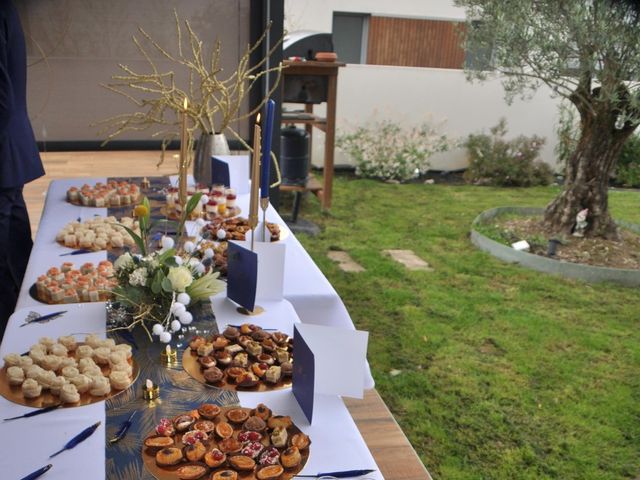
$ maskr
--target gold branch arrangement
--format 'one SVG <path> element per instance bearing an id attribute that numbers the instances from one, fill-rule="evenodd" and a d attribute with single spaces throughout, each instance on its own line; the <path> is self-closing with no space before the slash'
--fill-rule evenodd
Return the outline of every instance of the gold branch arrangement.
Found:
<path id="1" fill-rule="evenodd" d="M 221 66 L 222 45 L 220 41 L 215 42 L 210 56 L 205 59 L 204 44 L 193 30 L 188 20 L 181 21 L 174 9 L 177 44 L 177 54 L 172 54 L 151 37 L 142 27 L 138 27 L 140 38 L 133 36 L 133 41 L 149 67 L 149 72 L 140 73 L 123 64 L 119 64 L 122 74 L 112 76 L 112 82 L 101 86 L 129 100 L 137 107 L 138 111 L 117 115 L 97 122 L 101 135 L 110 131 L 103 145 L 126 131 L 140 131 L 157 126 L 152 138 L 162 138 L 162 154 L 158 165 L 163 163 L 166 146 L 179 135 L 180 116 L 184 113 L 189 120 L 187 129 L 189 158 L 186 163 L 190 164 L 196 133 L 207 134 L 230 132 L 251 152 L 250 147 L 232 127 L 232 123 L 249 118 L 258 112 L 278 86 L 283 68 L 282 63 L 272 68 L 262 69 L 281 42 L 282 38 L 254 65 L 250 65 L 250 57 L 265 41 L 270 25 L 253 45 L 247 45 L 238 63 L 237 69 L 227 76 Z M 245 113 L 241 113 L 242 102 L 247 94 L 266 73 L 277 74 L 277 80 L 256 107 Z M 175 65 L 176 69 L 185 69 L 188 75 L 188 86 L 183 88 L 177 84 L 174 70 L 160 71 L 149 52 L 154 52 Z M 189 107 L 183 109 L 185 98 Z"/>

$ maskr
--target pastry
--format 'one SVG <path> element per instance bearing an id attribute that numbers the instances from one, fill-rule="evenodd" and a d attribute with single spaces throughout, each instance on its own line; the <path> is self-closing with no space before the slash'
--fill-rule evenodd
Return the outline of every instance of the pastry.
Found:
<path id="1" fill-rule="evenodd" d="M 260 378 L 264 377 L 264 376 L 268 369 L 269 368 L 267 364 L 263 363 L 256 362 L 251 365 L 251 370 L 256 376 Z"/>
<path id="2" fill-rule="evenodd" d="M 124 353 L 126 359 L 128 359 L 132 357 L 132 346 L 127 344 L 117 344 L 114 349 L 111 350 L 114 352 Z"/>
<path id="3" fill-rule="evenodd" d="M 237 480 L 238 476 L 237 472 L 236 472 L 232 470 L 224 470 L 213 473 L 211 477 L 211 480 Z"/>
<path id="4" fill-rule="evenodd" d="M 98 397 L 99 396 L 103 396 L 108 395 L 111 391 L 111 386 L 109 380 L 105 377 L 102 376 L 98 377 L 93 377 L 93 379 L 91 387 L 89 391 L 90 395 Z"/>
<path id="5" fill-rule="evenodd" d="M 274 366 L 276 365 L 269 367 L 265 374 L 265 379 L 267 382 L 275 384 L 276 383 L 280 380 L 281 376 L 281 367 L 279 366 Z"/>
<path id="6" fill-rule="evenodd" d="M 15 353 L 10 353 L 3 358 L 5 367 L 10 367 L 19 366 L 21 357 L 19 354 Z"/>
<path id="7" fill-rule="evenodd" d="M 41 365 L 43 369 L 53 371 L 60 369 L 61 359 L 61 358 L 55 355 L 46 355 Z"/>
<path id="8" fill-rule="evenodd" d="M 27 378 L 22 384 L 22 393 L 25 398 L 35 398 L 39 396 L 42 392 L 42 388 L 39 383 L 35 380 L 31 378 Z"/>
<path id="9" fill-rule="evenodd" d="M 223 439 L 230 438 L 233 434 L 233 427 L 231 427 L 231 425 L 226 422 L 221 422 L 216 425 L 215 430 L 216 434 L 221 438 Z"/>
<path id="10" fill-rule="evenodd" d="M 253 459 L 257 458 L 262 451 L 266 447 L 259 441 L 255 441 L 249 442 L 244 443 L 243 447 L 240 453 Z"/>
<path id="11" fill-rule="evenodd" d="M 194 429 L 208 434 L 214 431 L 216 426 L 214 422 L 207 420 L 201 420 L 196 422 L 193 426 Z"/>
<path id="12" fill-rule="evenodd" d="M 263 341 L 261 345 L 264 350 L 269 353 L 274 352 L 277 347 L 276 343 L 275 342 L 272 338 L 268 338 Z"/>
<path id="13" fill-rule="evenodd" d="M 274 364 L 274 359 L 271 355 L 266 353 L 262 353 L 256 357 L 258 362 L 264 363 L 270 366 Z"/>
<path id="14" fill-rule="evenodd" d="M 112 371 L 109 376 L 109 380 L 112 388 L 119 390 L 123 390 L 129 387 L 131 380 L 126 372 L 122 371 Z"/>
<path id="15" fill-rule="evenodd" d="M 76 355 L 78 359 L 91 358 L 93 361 L 93 347 L 92 347 L 88 345 L 81 345 L 77 347 L 76 351 Z"/>
<path id="16" fill-rule="evenodd" d="M 219 406 L 212 404 L 203 404 L 198 408 L 198 412 L 200 416 L 206 419 L 214 419 L 220 414 L 221 410 Z"/>
<path id="17" fill-rule="evenodd" d="M 162 449 L 156 453 L 156 463 L 160 466 L 170 466 L 175 465 L 182 461 L 183 457 L 182 451 L 178 448 L 174 447 L 167 447 Z"/>
<path id="18" fill-rule="evenodd" d="M 207 467 L 201 464 L 194 463 L 194 464 L 185 465 L 178 468 L 175 472 L 179 479 L 184 480 L 194 480 L 199 478 L 203 476 L 208 471 Z"/>
<path id="19" fill-rule="evenodd" d="M 78 368 L 81 373 L 83 373 L 86 369 L 97 366 L 97 365 L 93 359 L 93 358 L 88 357 L 86 358 L 81 358 L 78 363 Z"/>
<path id="20" fill-rule="evenodd" d="M 249 361 L 248 354 L 244 352 L 242 352 L 235 355 L 231 363 L 232 366 L 238 367 L 245 368 L 249 366 Z"/>
<path id="21" fill-rule="evenodd" d="M 52 345 L 49 350 L 50 350 L 51 354 L 54 355 L 61 357 L 65 357 L 68 355 L 68 351 L 66 347 L 59 343 L 55 343 L 57 344 Z"/>
<path id="22" fill-rule="evenodd" d="M 250 355 L 257 356 L 262 353 L 262 346 L 257 342 L 253 340 L 250 340 L 244 347 Z"/>
<path id="23" fill-rule="evenodd" d="M 241 455 L 238 455 L 230 457 L 229 462 L 236 470 L 244 471 L 248 471 L 253 470 L 256 464 L 255 460 L 249 456 Z"/>
<path id="24" fill-rule="evenodd" d="M 220 381 L 221 381 L 224 376 L 223 372 L 217 367 L 211 367 L 203 372 L 203 375 L 205 379 L 208 383 L 216 383 Z"/>
<path id="25" fill-rule="evenodd" d="M 94 349 L 93 354 L 93 358 L 97 365 L 105 365 L 109 364 L 109 360 L 111 352 L 110 348 L 106 347 L 99 347 Z"/>
<path id="26" fill-rule="evenodd" d="M 34 364 L 34 360 L 31 357 L 27 356 L 21 356 L 19 359 L 18 366 L 24 369 Z"/>
<path id="27" fill-rule="evenodd" d="M 70 367 L 77 368 L 78 365 L 76 360 L 72 357 L 65 357 L 61 359 L 60 368 L 60 370 L 65 369 L 63 368 Z"/>
<path id="28" fill-rule="evenodd" d="M 26 378 L 37 379 L 37 378 L 44 370 L 43 368 L 38 365 L 32 365 L 25 368 L 23 369 Z"/>
<path id="29" fill-rule="evenodd" d="M 226 438 L 218 442 L 218 448 L 222 451 L 226 453 L 233 453 L 238 452 L 242 449 L 242 444 L 236 439 L 232 437 Z"/>
<path id="30" fill-rule="evenodd" d="M 234 366 L 227 369 L 226 370 L 226 374 L 229 378 L 231 380 L 235 382 L 241 376 L 246 373 L 245 369 L 238 366 Z"/>
<path id="31" fill-rule="evenodd" d="M 195 421 L 194 417 L 190 415 L 179 415 L 174 421 L 174 426 L 177 432 L 183 432 L 187 430 L 192 426 Z"/>
<path id="32" fill-rule="evenodd" d="M 232 360 L 232 356 L 226 351 L 216 351 L 215 356 L 217 363 L 224 367 L 225 367 L 231 364 Z"/>
<path id="33" fill-rule="evenodd" d="M 216 335 L 212 340 L 212 344 L 213 346 L 216 350 L 225 348 L 230 342 L 228 339 L 221 335 Z"/>
<path id="34" fill-rule="evenodd" d="M 256 478 L 259 480 L 272 480 L 276 479 L 280 477 L 284 471 L 282 465 L 275 464 L 273 465 L 268 465 L 261 468 L 256 474 Z"/>
<path id="35" fill-rule="evenodd" d="M 230 355 L 234 356 L 234 355 L 243 351 L 243 346 L 242 346 L 238 344 L 232 344 L 225 347 L 224 350 L 228 352 Z"/>
<path id="36" fill-rule="evenodd" d="M 259 465 L 275 465 L 279 464 L 280 453 L 278 449 L 274 447 L 266 447 L 260 455 L 258 461 Z"/>
<path id="37" fill-rule="evenodd" d="M 204 461 L 209 467 L 214 468 L 218 467 L 223 464 L 226 460 L 226 454 L 220 450 L 216 448 L 206 453 L 204 457 Z"/>
<path id="38" fill-rule="evenodd" d="M 268 420 L 272 413 L 270 409 L 265 405 L 265 404 L 261 403 L 256 406 L 256 408 L 251 411 L 251 415 L 257 416 L 257 417 L 261 418 L 266 421 Z"/>
<path id="39" fill-rule="evenodd" d="M 61 369 L 61 373 L 65 378 L 70 379 L 80 375 L 80 371 L 75 367 L 71 366 L 68 366 Z"/>
<path id="40" fill-rule="evenodd" d="M 209 368 L 216 366 L 216 360 L 212 356 L 206 355 L 208 356 L 203 356 L 198 358 L 198 361 L 202 367 L 206 369 Z"/>
<path id="41" fill-rule="evenodd" d="M 254 387 L 259 383 L 259 379 L 256 375 L 251 372 L 247 372 L 240 377 L 236 381 L 238 387 L 246 388 L 250 388 Z"/>
<path id="42" fill-rule="evenodd" d="M 109 361 L 109 364 L 112 366 L 118 364 L 126 364 L 127 362 L 127 354 L 123 351 L 110 351 L 109 358 L 108 356 Z"/>
<path id="43" fill-rule="evenodd" d="M 303 450 L 307 448 L 310 444 L 310 439 L 306 434 L 302 433 L 296 433 L 298 434 L 294 434 L 291 438 L 291 444 L 292 446 L 296 446 L 299 450 Z"/>
<path id="44" fill-rule="evenodd" d="M 133 367 L 128 363 L 125 363 L 121 364 L 116 364 L 111 366 L 111 371 L 112 373 L 118 371 L 124 372 L 128 375 L 127 376 L 131 377 L 133 373 Z"/>
<path id="45" fill-rule="evenodd" d="M 174 445 L 174 440 L 172 437 L 164 436 L 155 436 L 151 437 L 145 438 L 144 445 L 149 448 L 156 449 L 158 448 L 163 449 Z"/>
<path id="46" fill-rule="evenodd" d="M 58 342 L 66 347 L 68 351 L 73 351 L 77 348 L 77 343 L 75 337 L 70 335 L 71 336 L 62 336 L 58 338 Z"/>
<path id="47" fill-rule="evenodd" d="M 286 428 L 280 426 L 273 429 L 270 438 L 271 438 L 271 442 L 275 447 L 279 447 L 281 448 L 286 446 L 287 442 L 288 436 Z"/>
<path id="48" fill-rule="evenodd" d="M 196 462 L 202 459 L 206 452 L 206 448 L 202 442 L 198 441 L 194 443 L 186 445 L 184 448 L 184 455 L 189 461 Z"/>
<path id="49" fill-rule="evenodd" d="M 285 362 L 280 365 L 281 369 L 282 375 L 286 377 L 290 377 L 292 374 L 293 370 L 293 366 L 291 362 Z"/>
<path id="50" fill-rule="evenodd" d="M 38 341 L 38 342 L 46 347 L 47 347 L 47 352 L 49 348 L 50 347 L 56 343 L 56 342 L 53 338 L 44 336 L 46 337 L 40 337 Z"/>
<path id="51" fill-rule="evenodd" d="M 80 394 L 77 389 L 75 385 L 71 383 L 67 383 L 63 385 L 60 391 L 60 400 L 64 403 L 76 403 L 80 401 Z"/>
<path id="52" fill-rule="evenodd" d="M 59 396 L 60 392 L 64 385 L 65 385 L 69 382 L 68 381 L 65 377 L 61 376 L 57 376 L 49 383 L 49 387 L 50 391 L 53 395 Z"/>
<path id="53" fill-rule="evenodd" d="M 279 426 L 286 429 L 290 428 L 293 424 L 289 416 L 284 416 L 278 415 L 276 416 L 271 416 L 267 422 L 269 429 L 274 429 Z"/>
<path id="54" fill-rule="evenodd" d="M 100 367 L 96 365 L 91 366 L 87 367 L 82 371 L 83 374 L 88 376 L 91 377 L 98 377 L 102 376 L 102 371 Z"/>
<path id="55" fill-rule="evenodd" d="M 195 336 L 190 340 L 189 344 L 189 348 L 193 351 L 197 351 L 198 348 L 206 343 L 207 343 L 205 338 L 201 336 Z"/>
<path id="56" fill-rule="evenodd" d="M 17 366 L 9 366 L 6 372 L 8 379 L 10 385 L 15 386 L 21 385 L 25 380 L 25 376 L 24 371 L 21 367 Z"/>
<path id="57" fill-rule="evenodd" d="M 302 458 L 299 450 L 296 446 L 291 446 L 284 451 L 280 456 L 280 460 L 284 468 L 292 468 L 298 466 L 301 462 Z"/>
<path id="58" fill-rule="evenodd" d="M 202 443 L 207 442 L 208 438 L 208 434 L 206 432 L 198 430 L 189 430 L 183 434 L 182 439 L 182 443 L 186 445 L 193 445 L 199 442 Z"/>
<path id="59" fill-rule="evenodd" d="M 231 422 L 238 423 L 243 423 L 249 416 L 249 411 L 245 409 L 241 408 L 234 408 L 227 411 L 226 416 Z"/>
<path id="60" fill-rule="evenodd" d="M 213 351 L 214 349 L 213 344 L 209 343 L 205 343 L 198 346 L 197 350 L 197 354 L 200 356 L 206 356 L 210 355 Z"/>
<path id="61" fill-rule="evenodd" d="M 266 422 L 262 418 L 255 416 L 251 416 L 243 423 L 243 428 L 248 431 L 255 431 L 260 432 L 264 430 L 267 426 Z"/>
<path id="62" fill-rule="evenodd" d="M 57 377 L 54 371 L 48 370 L 42 370 L 35 379 L 44 389 L 48 389 L 49 387 Z"/>
<path id="63" fill-rule="evenodd" d="M 159 425 L 156 426 L 156 433 L 162 436 L 171 437 L 176 434 L 175 428 L 171 420 L 167 418 L 161 418 Z"/>
<path id="64" fill-rule="evenodd" d="M 234 340 L 238 338 L 240 336 L 240 332 L 237 327 L 229 326 L 222 333 L 224 337 L 230 340 Z"/>

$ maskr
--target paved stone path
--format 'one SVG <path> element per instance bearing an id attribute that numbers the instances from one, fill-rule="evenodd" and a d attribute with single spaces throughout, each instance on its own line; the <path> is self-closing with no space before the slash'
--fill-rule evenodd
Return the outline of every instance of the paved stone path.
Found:
<path id="1" fill-rule="evenodd" d="M 352 273 L 357 273 L 365 271 L 363 267 L 354 261 L 347 252 L 333 250 L 329 251 L 327 255 L 329 259 L 338 263 L 338 267 L 344 271 Z"/>
<path id="2" fill-rule="evenodd" d="M 417 256 L 413 251 L 409 250 L 392 250 L 384 250 L 384 253 L 389 255 L 396 261 L 400 263 L 410 270 L 416 270 L 433 271 L 429 264 L 422 259 Z"/>

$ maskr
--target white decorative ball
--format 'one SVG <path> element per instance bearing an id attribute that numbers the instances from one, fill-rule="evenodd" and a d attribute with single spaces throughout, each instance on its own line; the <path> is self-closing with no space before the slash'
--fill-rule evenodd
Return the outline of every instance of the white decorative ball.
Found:
<path id="1" fill-rule="evenodd" d="M 207 248 L 204 252 L 204 254 L 205 258 L 209 259 L 213 258 L 214 254 L 214 252 L 211 248 Z"/>
<path id="2" fill-rule="evenodd" d="M 224 240 L 225 239 L 227 235 L 225 230 L 221 229 L 219 229 L 216 234 L 218 239 L 220 240 Z"/>
<path id="3" fill-rule="evenodd" d="M 179 295 L 178 293 L 177 299 L 176 301 L 186 306 L 187 305 L 189 305 L 190 301 L 191 300 L 189 295 L 186 293 L 180 293 Z"/>
<path id="4" fill-rule="evenodd" d="M 183 260 L 182 257 L 178 256 L 174 256 L 174 258 L 176 262 L 177 265 L 180 266 L 183 264 Z"/>
<path id="5" fill-rule="evenodd" d="M 195 268 L 200 262 L 197 258 L 193 258 L 193 257 L 189 259 L 188 265 L 191 267 Z"/>
<path id="6" fill-rule="evenodd" d="M 202 263 L 198 263 L 195 267 L 197 273 L 202 274 L 203 274 L 206 272 L 206 268 Z"/>
<path id="7" fill-rule="evenodd" d="M 176 302 L 171 308 L 171 312 L 177 317 L 179 317 L 180 313 L 181 313 L 187 310 L 184 304 Z"/>
<path id="8" fill-rule="evenodd" d="M 182 327 L 182 325 L 180 321 L 178 320 L 173 320 L 170 325 L 171 327 L 172 332 L 176 332 L 180 330 Z"/>
<path id="9" fill-rule="evenodd" d="M 163 331 L 164 333 L 164 329 L 163 325 L 157 323 L 153 325 L 152 329 L 152 333 L 155 335 L 160 335 Z"/>
<path id="10" fill-rule="evenodd" d="M 160 337 L 159 338 L 162 343 L 169 343 L 172 339 L 172 335 L 171 333 L 167 331 L 163 331 L 160 335 Z"/>
<path id="11" fill-rule="evenodd" d="M 207 204 L 209 201 L 209 196 L 205 194 L 203 194 L 200 201 L 201 201 L 202 204 Z"/>
<path id="12" fill-rule="evenodd" d="M 193 317 L 191 313 L 185 310 L 185 311 L 181 313 L 178 317 L 180 322 L 184 325 L 188 325 L 193 322 Z"/>
<path id="13" fill-rule="evenodd" d="M 161 240 L 161 244 L 163 249 L 169 249 L 174 247 L 175 243 L 173 238 L 168 236 L 162 236 Z"/>
<path id="14" fill-rule="evenodd" d="M 195 247 L 194 243 L 191 241 L 187 241 L 184 245 L 184 249 L 187 253 L 191 253 L 194 251 Z"/>
<path id="15" fill-rule="evenodd" d="M 198 218 L 195 222 L 198 227 L 203 227 L 206 223 L 206 221 L 202 218 Z"/>

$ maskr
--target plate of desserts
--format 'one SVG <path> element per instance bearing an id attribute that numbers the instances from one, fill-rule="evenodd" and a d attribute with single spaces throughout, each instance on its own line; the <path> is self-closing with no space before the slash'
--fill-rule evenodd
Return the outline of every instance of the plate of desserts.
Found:
<path id="1" fill-rule="evenodd" d="M 117 281 L 113 275 L 113 265 L 109 260 L 100 261 L 97 266 L 90 262 L 86 262 L 77 270 L 73 262 L 64 262 L 60 268 L 52 267 L 44 274 L 38 277 L 34 285 L 30 288 L 29 292 L 34 299 L 47 304 L 54 304 L 107 301 L 112 297 L 111 290 L 117 285 Z"/>
<path id="2" fill-rule="evenodd" d="M 139 235 L 140 231 L 138 221 L 130 217 L 123 217 L 118 220 L 115 216 L 104 217 L 97 215 L 92 218 L 86 220 L 82 222 L 76 221 L 69 222 L 60 230 L 56 236 L 56 241 L 63 246 L 74 249 L 84 249 L 92 251 L 96 251 L 127 247 L 133 247 L 135 244 L 132 238 L 125 229 L 119 225 L 124 225 Z"/>
<path id="3" fill-rule="evenodd" d="M 187 203 L 192 196 L 199 192 L 206 196 L 206 202 L 198 204 L 191 213 L 189 217 L 190 220 L 195 220 L 199 218 L 211 219 L 216 218 L 230 218 L 238 215 L 242 212 L 237 204 L 237 195 L 235 189 L 231 188 L 226 188 L 220 185 L 215 185 L 210 189 L 205 186 L 191 187 L 187 188 Z M 169 219 L 177 220 L 181 217 L 183 207 L 179 200 L 179 192 L 178 188 L 172 187 L 167 189 L 166 198 L 166 209 L 165 213 Z"/>
<path id="4" fill-rule="evenodd" d="M 119 181 L 111 180 L 105 183 L 103 182 L 98 182 L 94 185 L 85 184 L 81 187 L 70 187 L 67 191 L 67 201 L 75 205 L 90 207 L 117 207 L 135 204 L 140 200 L 140 187 L 136 184 L 125 181 Z"/>
<path id="5" fill-rule="evenodd" d="M 194 379 L 204 384 L 228 390 L 255 391 L 266 391 L 292 387 L 293 349 L 292 340 L 287 334 L 277 331 L 267 331 L 255 325 L 244 324 L 238 327 L 228 326 L 222 334 L 215 334 L 208 337 L 196 336 L 191 339 L 188 347 L 184 352 L 182 361 L 183 367 Z"/>
<path id="6" fill-rule="evenodd" d="M 214 218 L 209 223 L 202 227 L 201 236 L 208 236 L 211 240 L 218 241 L 236 240 L 243 241 L 246 239 L 246 234 L 250 229 L 248 218 L 240 217 L 232 218 Z M 277 223 L 267 222 L 268 234 L 272 243 L 286 238 L 289 230 L 283 229 Z"/>
<path id="7" fill-rule="evenodd" d="M 204 404 L 195 409 L 173 418 L 163 418 L 153 431 L 144 439 L 142 455 L 145 467 L 158 480 L 192 480 L 202 478 L 213 480 L 259 480 L 290 479 L 300 472 L 308 460 L 311 441 L 292 421 L 289 416 L 276 415 L 264 404 L 257 405 L 254 409 L 239 407 L 220 407 L 214 404 Z"/>
<path id="8" fill-rule="evenodd" d="M 4 364 L 0 371 L 0 394 L 11 402 L 31 407 L 39 408 L 61 403 L 66 407 L 75 407 L 97 402 L 115 396 L 128 388 L 135 380 L 139 373 L 139 368 L 132 356 L 132 349 L 130 345 L 122 343 L 118 344 L 112 339 L 104 339 L 92 334 L 86 336 L 83 342 L 78 342 L 73 335 L 62 336 L 57 339 L 42 337 L 33 345 L 26 354 L 12 353 L 4 356 Z"/>

